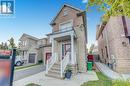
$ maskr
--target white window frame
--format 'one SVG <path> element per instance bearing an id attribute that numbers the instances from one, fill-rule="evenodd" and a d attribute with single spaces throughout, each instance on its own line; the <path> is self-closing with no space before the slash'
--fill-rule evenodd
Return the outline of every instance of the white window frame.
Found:
<path id="1" fill-rule="evenodd" d="M 69 11 L 66 7 L 63 11 L 63 15 L 66 16 L 67 16 Z"/>
<path id="2" fill-rule="evenodd" d="M 24 45 L 26 46 L 27 45 L 27 41 L 26 39 Z"/>
<path id="3" fill-rule="evenodd" d="M 62 31 L 61 26 L 62 25 L 68 22 L 71 22 L 72 27 L 73 25 L 73 20 L 71 19 L 64 22 L 60 23 L 59 24 L 59 30 Z M 68 30 L 66 29 L 67 30 L 62 30 L 64 31 Z"/>
<path id="4" fill-rule="evenodd" d="M 27 45 L 27 40 L 23 41 L 22 40 L 22 45 L 25 46 Z"/>

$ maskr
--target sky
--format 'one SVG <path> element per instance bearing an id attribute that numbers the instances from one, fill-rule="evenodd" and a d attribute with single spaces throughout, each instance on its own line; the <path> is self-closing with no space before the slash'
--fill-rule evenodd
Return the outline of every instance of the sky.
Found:
<path id="1" fill-rule="evenodd" d="M 81 9 L 84 10 L 86 10 L 86 4 L 87 0 L 52 0 L 15 0 L 15 17 L 13 18 L 0 18 L 0 43 L 3 42 L 5 42 L 12 37 L 15 39 L 16 44 L 17 44 L 19 39 L 22 35 L 24 33 L 34 36 L 38 38 L 42 38 L 46 37 L 46 34 L 50 33 L 52 30 L 52 26 L 51 28 L 50 23 L 54 17 L 55 17 L 57 13 L 64 4 L 68 4 Z M 100 23 L 100 18 L 102 14 L 102 13 L 97 11 L 96 7 L 92 7 L 91 9 L 92 11 L 88 13 L 86 13 L 87 19 L 88 37 L 88 45 L 90 45 L 93 43 L 95 43 L 96 33 L 96 25 Z"/>

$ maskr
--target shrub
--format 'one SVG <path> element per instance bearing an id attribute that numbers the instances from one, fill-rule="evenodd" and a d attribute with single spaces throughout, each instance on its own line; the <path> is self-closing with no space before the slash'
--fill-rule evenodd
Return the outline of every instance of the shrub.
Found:
<path id="1" fill-rule="evenodd" d="M 39 65 L 41 63 L 43 63 L 43 60 L 38 60 Z"/>

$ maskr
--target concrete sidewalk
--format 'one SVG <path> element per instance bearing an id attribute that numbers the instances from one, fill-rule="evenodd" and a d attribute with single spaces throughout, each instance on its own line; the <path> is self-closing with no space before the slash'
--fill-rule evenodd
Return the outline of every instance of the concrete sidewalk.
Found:
<path id="1" fill-rule="evenodd" d="M 26 78 L 16 81 L 13 83 L 13 86 L 25 86 L 30 83 L 33 83 L 38 84 L 42 86 L 79 86 L 85 82 L 89 81 L 98 80 L 98 78 L 95 72 L 93 71 L 88 71 L 90 72 L 78 74 L 72 77 L 72 79 L 70 80 L 65 79 L 65 80 L 56 79 L 56 78 L 47 77 L 45 76 L 45 72 L 41 72 L 39 73 Z"/>
<path id="2" fill-rule="evenodd" d="M 104 64 L 99 62 L 95 62 L 95 63 L 97 67 L 103 74 L 112 79 L 125 79 L 125 80 L 129 78 L 130 78 L 130 74 L 120 74 L 112 70 L 107 66 Z"/>

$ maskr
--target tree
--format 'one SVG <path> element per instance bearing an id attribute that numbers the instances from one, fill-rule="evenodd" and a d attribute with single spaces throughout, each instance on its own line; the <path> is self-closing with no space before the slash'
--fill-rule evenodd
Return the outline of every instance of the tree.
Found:
<path id="1" fill-rule="evenodd" d="M 11 39 L 7 40 L 9 41 L 9 46 L 12 50 L 12 48 L 16 48 L 14 41 L 14 38 L 12 36 Z"/>
<path id="2" fill-rule="evenodd" d="M 109 16 L 126 16 L 130 18 L 130 0 L 89 0 L 87 4 L 87 11 L 89 11 L 89 8 L 93 6 L 98 6 L 98 10 L 101 11 L 105 12 L 104 13 L 103 18 L 102 16 L 102 21 L 109 21 L 107 20 L 111 17 Z"/>
<path id="3" fill-rule="evenodd" d="M 91 44 L 90 48 L 89 53 L 92 54 L 94 48 L 94 44 Z"/>
<path id="4" fill-rule="evenodd" d="M 8 50 L 8 46 L 6 41 L 4 44 L 4 49 L 7 50 Z"/>
<path id="5" fill-rule="evenodd" d="M 0 49 L 5 50 L 9 49 L 8 48 L 7 42 L 4 43 L 3 41 L 0 45 Z"/>
<path id="6" fill-rule="evenodd" d="M 0 46 L 0 49 L 4 49 L 4 43 L 2 42 Z"/>
<path id="7" fill-rule="evenodd" d="M 2 49 L 2 45 L 0 43 L 0 49 Z"/>

